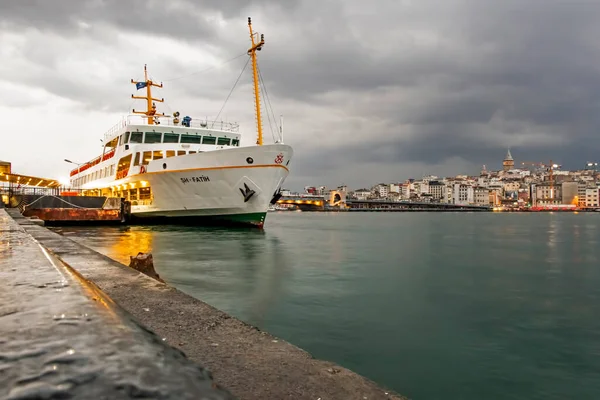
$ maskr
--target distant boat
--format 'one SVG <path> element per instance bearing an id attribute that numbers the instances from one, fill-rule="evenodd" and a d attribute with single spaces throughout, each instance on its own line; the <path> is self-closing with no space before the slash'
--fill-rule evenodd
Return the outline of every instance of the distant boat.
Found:
<path id="1" fill-rule="evenodd" d="M 273 204 L 269 205 L 268 210 L 269 212 L 278 211 L 292 211 L 301 210 L 296 205 L 290 204 L 283 204 L 275 203 L 277 204 Z"/>
<path id="2" fill-rule="evenodd" d="M 253 32 L 250 17 L 248 20 L 252 47 L 247 51 L 252 60 L 256 122 L 258 135 L 256 145 L 240 147 L 239 125 L 233 122 L 211 121 L 183 116 L 180 122 L 179 111 L 169 116 L 157 112 L 156 103 L 165 100 L 152 98 L 151 87 L 163 87 L 149 79 L 147 69 L 144 65 L 144 81 L 131 81 L 138 89 L 146 89 L 146 96 L 131 96 L 146 101 L 147 111 L 133 111 L 134 115 L 129 115 L 105 134 L 103 154 L 91 161 L 80 165 L 70 173 L 71 187 L 82 189 L 84 194 L 122 197 L 131 202 L 132 220 L 157 219 L 167 222 L 202 223 L 212 221 L 251 224 L 262 228 L 270 204 L 275 202 L 281 187 L 289 172 L 288 166 L 293 154 L 292 148 L 280 142 L 263 145 L 259 87 L 255 52 L 263 48 L 264 38 Z"/>

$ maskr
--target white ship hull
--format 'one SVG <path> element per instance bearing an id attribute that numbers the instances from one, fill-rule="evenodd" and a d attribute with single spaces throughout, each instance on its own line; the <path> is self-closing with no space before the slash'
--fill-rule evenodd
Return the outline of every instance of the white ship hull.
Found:
<path id="1" fill-rule="evenodd" d="M 134 219 L 149 221 L 154 220 L 186 222 L 192 223 L 197 220 L 202 223 L 210 221 L 240 223 L 263 226 L 269 204 L 289 173 L 287 165 L 291 159 L 293 152 L 290 146 L 281 144 L 223 149 L 152 161 L 144 171 L 137 167 L 139 172 L 114 182 L 106 182 L 105 185 L 126 187 L 131 184 L 152 187 L 152 201 L 132 201 L 131 213 Z"/>

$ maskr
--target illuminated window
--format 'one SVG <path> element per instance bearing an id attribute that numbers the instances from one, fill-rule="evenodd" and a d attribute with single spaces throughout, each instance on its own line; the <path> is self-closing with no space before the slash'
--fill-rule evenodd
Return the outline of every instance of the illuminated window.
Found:
<path id="1" fill-rule="evenodd" d="M 139 189 L 139 199 L 142 200 L 150 200 L 151 198 L 151 188 L 149 187 L 143 187 Z"/>

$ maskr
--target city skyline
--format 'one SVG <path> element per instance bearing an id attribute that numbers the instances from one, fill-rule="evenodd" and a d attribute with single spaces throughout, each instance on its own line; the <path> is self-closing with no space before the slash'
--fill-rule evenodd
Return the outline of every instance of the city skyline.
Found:
<path id="1" fill-rule="evenodd" d="M 413 176 L 386 181 L 379 180 L 375 177 L 369 181 L 365 181 L 365 185 L 349 185 L 344 181 L 336 183 L 327 184 L 321 183 L 308 183 L 299 187 L 293 187 L 286 184 L 286 188 L 292 191 L 301 192 L 307 187 L 321 187 L 334 188 L 342 186 L 346 186 L 354 190 L 361 189 L 368 189 L 375 185 L 383 183 L 404 183 L 410 180 L 418 180 L 430 176 L 435 176 L 440 179 L 453 178 L 457 176 L 465 176 L 474 177 L 479 176 L 484 166 L 490 172 L 498 172 L 503 170 L 503 162 L 506 157 L 501 157 L 501 159 L 491 163 L 481 165 L 477 171 L 471 171 L 467 173 L 448 174 L 440 173 L 429 173 L 418 176 Z M 539 169 L 541 164 L 548 165 L 552 161 L 553 165 L 556 165 L 555 170 L 570 171 L 577 171 L 589 169 L 594 169 L 598 170 L 598 162 L 589 160 L 581 163 L 581 165 L 570 168 L 560 163 L 560 158 L 544 160 L 533 160 L 529 159 L 525 160 L 518 159 L 514 154 L 519 154 L 519 151 L 515 152 L 513 148 L 507 147 L 502 154 L 506 155 L 507 150 L 510 153 L 514 162 L 514 170 L 524 170 Z M 536 166 L 531 164 L 539 164 Z"/>

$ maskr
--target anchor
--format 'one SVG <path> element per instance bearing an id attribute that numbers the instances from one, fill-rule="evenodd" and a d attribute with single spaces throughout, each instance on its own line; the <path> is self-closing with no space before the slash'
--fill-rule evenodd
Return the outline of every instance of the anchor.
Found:
<path id="1" fill-rule="evenodd" d="M 244 202 L 248 202 L 252 196 L 256 193 L 254 190 L 250 189 L 246 183 L 244 183 L 245 190 L 241 188 L 239 188 L 240 191 L 244 197 Z"/>
<path id="2" fill-rule="evenodd" d="M 271 198 L 270 204 L 276 204 L 277 201 L 282 197 L 281 190 L 282 189 L 278 189 L 274 194 L 272 200 Z"/>

